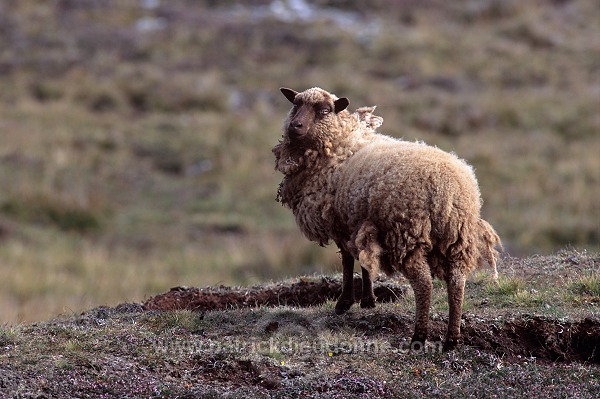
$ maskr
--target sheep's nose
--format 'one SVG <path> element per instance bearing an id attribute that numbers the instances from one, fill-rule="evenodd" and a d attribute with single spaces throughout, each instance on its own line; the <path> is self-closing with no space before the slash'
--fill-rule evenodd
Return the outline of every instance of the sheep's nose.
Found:
<path id="1" fill-rule="evenodd" d="M 295 121 L 290 121 L 288 128 L 288 132 L 290 136 L 295 137 L 300 137 L 305 135 L 306 133 L 306 129 L 304 125 L 301 121 L 297 120 L 293 120 Z"/>

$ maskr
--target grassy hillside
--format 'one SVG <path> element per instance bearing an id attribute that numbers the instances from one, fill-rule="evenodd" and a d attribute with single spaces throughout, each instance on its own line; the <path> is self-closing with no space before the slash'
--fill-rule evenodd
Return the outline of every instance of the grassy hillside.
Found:
<path id="1" fill-rule="evenodd" d="M 594 399 L 600 395 L 600 254 L 564 251 L 552 256 L 504 259 L 505 274 L 497 284 L 490 282 L 486 272 L 475 275 L 467 284 L 462 331 L 465 344 L 451 354 L 439 351 L 447 322 L 446 291 L 442 284 L 435 285 L 429 338 L 432 342 L 420 350 L 409 347 L 414 315 L 414 296 L 404 281 L 375 285 L 399 293 L 391 302 L 378 304 L 375 309 L 360 309 L 357 305 L 345 316 L 334 315 L 334 301 L 308 307 L 293 306 L 293 293 L 303 286 L 334 286 L 339 278 L 306 277 L 252 288 L 252 294 L 262 293 L 264 298 L 287 298 L 287 305 L 265 306 L 239 301 L 236 309 L 229 306 L 246 295 L 244 290 L 214 287 L 199 291 L 178 289 L 139 304 L 123 304 L 113 308 L 103 307 L 38 323 L 0 328 L 0 397 L 279 398 L 436 398 L 459 397 L 496 398 L 500 397 Z M 168 310 L 168 298 L 177 298 L 177 310 Z M 212 310 L 199 307 L 199 303 L 212 304 Z"/>
<path id="2" fill-rule="evenodd" d="M 0 295 L 0 322 L 39 320 L 61 313 L 143 298 L 177 285 L 249 284 L 312 272 L 332 272 L 340 262 L 333 248 L 321 249 L 300 237 L 290 214 L 273 200 L 280 177 L 274 170 L 270 147 L 277 142 L 288 103 L 277 91 L 281 85 L 301 89 L 317 85 L 350 98 L 352 107 L 377 104 L 385 133 L 410 140 L 422 140 L 461 155 L 476 167 L 484 200 L 483 216 L 497 228 L 510 254 L 552 253 L 565 246 L 597 251 L 600 240 L 600 117 L 598 111 L 600 99 L 600 9 L 593 0 L 547 1 L 372 1 L 367 7 L 356 1 L 320 0 L 306 4 L 263 1 L 46 1 L 24 0 L 0 3 Z"/>

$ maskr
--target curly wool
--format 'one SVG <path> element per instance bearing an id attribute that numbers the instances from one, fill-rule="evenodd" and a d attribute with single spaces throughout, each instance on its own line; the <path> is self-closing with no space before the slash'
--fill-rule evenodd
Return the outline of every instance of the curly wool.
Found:
<path id="1" fill-rule="evenodd" d="M 301 93 L 282 87 L 281 92 L 293 105 L 284 125 L 283 140 L 272 149 L 276 159 L 276 168 L 285 175 L 278 191 L 278 199 L 293 211 L 298 225 L 306 237 L 323 245 L 333 240 L 339 248 L 342 256 L 343 278 L 342 291 L 335 308 L 337 315 L 346 312 L 354 302 L 353 272 L 354 260 L 358 259 L 363 270 L 361 307 L 370 308 L 376 306 L 372 283 L 377 271 L 382 270 L 388 274 L 400 272 L 406 276 L 414 290 L 416 304 L 415 327 L 412 341 L 423 344 L 427 338 L 429 313 L 432 299 L 432 276 L 446 281 L 448 294 L 449 318 L 444 350 L 454 349 L 460 340 L 460 326 L 466 276 L 485 260 L 492 266 L 495 278 L 497 253 L 495 246 L 500 244 L 499 238 L 489 223 L 480 218 L 481 198 L 473 169 L 464 161 L 435 147 L 393 139 L 375 132 L 383 119 L 372 114 L 375 108 L 362 108 L 351 114 L 345 110 L 350 102 L 345 98 L 340 99 L 319 88 L 312 88 Z"/>
<path id="2" fill-rule="evenodd" d="M 278 191 L 278 199 L 293 211 L 298 225 L 307 238 L 322 245 L 334 241 L 340 248 L 349 251 L 356 260 L 371 258 L 388 275 L 409 267 L 410 254 L 418 250 L 426 254 L 432 274 L 445 280 L 447 260 L 461 259 L 469 272 L 484 260 L 495 266 L 497 255 L 494 246 L 500 242 L 491 226 L 480 218 L 481 199 L 477 182 L 472 167 L 454 155 L 428 145 L 395 139 L 375 131 L 383 119 L 371 115 L 373 108 L 361 108 L 352 114 L 344 110 L 311 128 L 309 142 L 297 146 L 285 133 L 282 141 L 272 149 L 276 157 L 276 169 L 285 174 Z M 313 88 L 299 94 L 306 103 L 335 101 L 337 97 L 319 88 Z M 291 110 L 284 124 L 284 133 L 293 115 Z"/>
<path id="3" fill-rule="evenodd" d="M 369 112 L 351 114 L 344 110 L 337 114 L 335 119 L 330 119 L 324 124 L 314 126 L 311 132 L 310 145 L 294 145 L 286 134 L 279 144 L 272 148 L 276 158 L 276 169 L 285 175 L 278 189 L 277 199 L 293 211 L 298 225 L 307 238 L 326 246 L 332 239 L 337 242 L 334 230 L 333 197 L 336 191 L 335 186 L 332 182 L 339 167 L 355 153 L 363 147 L 375 141 L 394 139 L 374 133 Z M 316 87 L 302 93 L 307 102 L 316 103 L 325 99 L 334 100 L 338 98 Z M 292 115 L 290 111 L 283 128 L 288 125 Z M 375 122 L 382 118 L 374 117 Z"/>
<path id="4" fill-rule="evenodd" d="M 338 168 L 332 186 L 336 186 L 334 206 L 336 218 L 347 226 L 347 230 L 343 235 L 346 240 L 336 236 L 335 240 L 359 260 L 362 251 L 369 251 L 362 242 L 366 240 L 359 236 L 363 224 L 368 220 L 372 236 L 370 240 L 380 246 L 380 268 L 389 275 L 410 266 L 405 261 L 417 248 L 430 255 L 430 266 L 432 274 L 442 279 L 446 279 L 446 272 L 442 266 L 443 260 L 462 256 L 466 264 L 476 267 L 478 254 L 480 194 L 472 168 L 455 156 L 425 144 L 386 140 L 369 144 Z"/>

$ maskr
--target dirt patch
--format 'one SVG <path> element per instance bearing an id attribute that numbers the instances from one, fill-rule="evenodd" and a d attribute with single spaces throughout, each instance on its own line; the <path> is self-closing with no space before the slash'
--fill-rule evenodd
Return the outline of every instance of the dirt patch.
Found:
<path id="1" fill-rule="evenodd" d="M 492 351 L 500 355 L 512 357 L 534 357 L 538 359 L 553 361 L 587 361 L 600 364 L 600 320 L 592 318 L 586 318 L 582 321 L 576 322 L 567 322 L 545 317 L 533 316 L 522 316 L 515 319 L 506 321 L 500 326 L 486 322 L 487 320 L 467 321 L 463 330 L 466 344 L 478 347 L 487 351 Z"/>
<path id="2" fill-rule="evenodd" d="M 218 287 L 196 288 L 176 287 L 167 292 L 148 299 L 143 305 L 146 310 L 183 310 L 204 311 L 265 306 L 293 306 L 304 307 L 320 305 L 328 301 L 337 299 L 341 293 L 341 283 L 338 279 L 324 277 L 319 280 L 302 280 L 298 282 L 289 284 L 281 283 L 270 286 L 261 286 L 248 288 Z M 382 282 L 375 285 L 374 290 L 378 302 L 393 302 L 405 294 L 408 288 L 403 285 Z M 362 280 L 359 276 L 354 279 L 355 297 L 360 298 L 362 290 Z"/>
<path id="3" fill-rule="evenodd" d="M 462 330 L 464 344 L 495 354 L 500 357 L 513 361 L 525 360 L 533 358 L 544 361 L 581 362 L 589 362 L 600 364 L 600 319 L 588 318 L 578 322 L 567 322 L 545 317 L 524 315 L 506 321 L 496 321 L 465 315 Z M 392 342 L 398 341 L 399 345 L 413 333 L 413 315 L 383 314 L 362 315 L 357 313 L 355 317 L 347 317 L 342 321 L 366 335 L 389 335 Z M 429 339 L 433 341 L 442 340 L 446 332 L 447 320 L 430 320 Z"/>
<path id="4" fill-rule="evenodd" d="M 286 368 L 274 366 L 272 363 L 258 362 L 248 360 L 232 359 L 225 356 L 216 356 L 207 359 L 200 356 L 193 356 L 185 368 L 189 371 L 192 376 L 201 380 L 212 381 L 218 381 L 235 386 L 259 385 L 267 389 L 274 389 L 279 387 L 283 378 L 295 377 L 295 375 L 289 376 Z"/>
<path id="5" fill-rule="evenodd" d="M 525 315 L 503 321 L 483 319 L 472 315 L 465 315 L 462 331 L 465 344 L 513 360 L 534 358 L 545 361 L 580 362 L 592 362 L 600 365 L 600 319 L 588 317 L 581 321 L 566 321 L 545 317 Z M 149 299 L 143 305 L 144 310 L 182 310 L 205 311 L 265 306 L 279 306 L 284 305 L 300 307 L 316 306 L 337 298 L 341 291 L 341 281 L 324 276 L 319 280 L 304 280 L 294 283 L 281 283 L 270 286 L 243 288 L 222 287 L 194 288 L 178 287 Z M 366 314 L 357 312 L 338 321 L 343 324 L 347 324 L 368 335 L 390 335 L 390 339 L 411 336 L 413 321 L 412 315 L 382 314 Z M 399 284 L 384 282 L 375 285 L 375 292 L 379 302 L 393 302 L 405 294 L 408 288 Z M 430 321 L 430 340 L 442 339 L 445 334 L 447 319 Z M 360 299 L 361 289 L 361 278 L 355 278 L 355 296 Z M 275 322 L 266 326 L 266 330 L 279 328 Z M 238 368 L 243 376 L 248 376 L 243 367 Z"/>

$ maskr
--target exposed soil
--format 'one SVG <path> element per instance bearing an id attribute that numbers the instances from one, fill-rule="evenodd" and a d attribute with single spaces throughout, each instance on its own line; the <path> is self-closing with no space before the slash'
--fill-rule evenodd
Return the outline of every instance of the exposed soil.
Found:
<path id="1" fill-rule="evenodd" d="M 533 357 L 539 360 L 568 362 L 581 361 L 600 364 L 600 319 L 589 317 L 577 322 L 568 322 L 546 317 L 523 315 L 507 320 L 490 320 L 466 314 L 462 331 L 465 344 L 512 359 L 525 359 Z M 180 310 L 205 311 L 264 306 L 279 306 L 284 305 L 302 307 L 315 306 L 337 298 L 341 292 L 341 281 L 332 278 L 325 277 L 317 281 L 309 281 L 305 280 L 290 284 L 280 283 L 275 285 L 246 288 L 219 287 L 197 288 L 178 287 L 149 299 L 143 304 L 144 310 L 159 310 L 163 311 Z M 356 313 L 356 316 L 345 317 L 344 322 L 368 334 L 389 334 L 393 336 L 410 336 L 413 324 L 412 316 L 392 314 L 386 315 L 376 314 L 368 315 Z M 374 289 L 379 302 L 394 302 L 407 292 L 408 286 L 386 282 L 378 282 Z M 431 320 L 430 329 L 430 339 L 441 339 L 445 333 L 447 320 Z M 356 298 L 360 298 L 361 290 L 361 280 L 358 276 L 354 281 Z M 266 328 L 278 329 L 276 325 L 267 325 Z"/>
<path id="2" fill-rule="evenodd" d="M 465 340 L 468 344 L 498 353 L 513 356 L 528 356 L 555 361 L 589 361 L 600 364 L 600 320 L 587 318 L 579 322 L 564 322 L 554 319 L 534 316 L 532 317 L 522 317 L 507 321 L 500 327 L 486 323 L 485 320 L 467 323 L 464 330 Z"/>
<path id="3" fill-rule="evenodd" d="M 143 305 L 146 310 L 183 310 L 204 311 L 265 306 L 292 306 L 303 307 L 320 305 L 330 300 L 336 299 L 341 293 L 341 281 L 324 276 L 319 281 L 305 280 L 290 284 L 281 283 L 270 286 L 260 286 L 249 288 L 218 287 L 196 288 L 176 287 L 167 292 L 150 298 Z M 374 287 L 375 294 L 378 302 L 392 302 L 406 293 L 406 286 L 383 282 Z M 356 298 L 360 298 L 362 281 L 360 277 L 355 277 L 354 286 Z"/>
<path id="4" fill-rule="evenodd" d="M 490 320 L 467 314 L 463 316 L 462 336 L 464 344 L 513 360 L 526 359 L 534 357 L 538 360 L 568 362 L 579 361 L 600 364 L 600 319 L 588 318 L 578 322 L 566 322 L 546 317 L 524 315 L 504 321 Z M 357 329 L 362 330 L 367 334 L 376 334 L 382 331 L 393 336 L 411 336 L 413 325 L 412 316 L 391 314 L 387 316 L 379 315 L 348 321 Z M 429 339 L 440 340 L 444 337 L 448 320 L 430 320 Z"/>
<path id="5" fill-rule="evenodd" d="M 217 356 L 208 359 L 204 359 L 199 356 L 192 357 L 186 367 L 193 370 L 195 375 L 207 381 L 220 381 L 239 386 L 250 385 L 259 385 L 265 388 L 270 389 L 277 388 L 281 382 L 281 373 L 286 371 L 285 369 L 266 362 L 261 363 L 248 360 L 240 360 L 232 361 L 223 356 Z"/>

